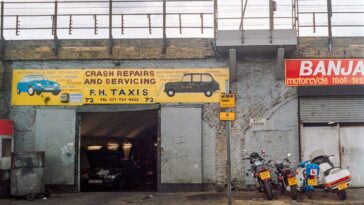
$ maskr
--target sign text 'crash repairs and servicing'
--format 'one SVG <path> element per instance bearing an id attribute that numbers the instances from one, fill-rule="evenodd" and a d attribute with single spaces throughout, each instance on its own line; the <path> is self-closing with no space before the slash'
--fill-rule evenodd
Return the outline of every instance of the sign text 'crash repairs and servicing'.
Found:
<path id="1" fill-rule="evenodd" d="M 219 102 L 220 96 L 220 91 L 225 89 L 225 81 L 229 79 L 229 73 L 227 68 L 159 69 L 122 68 L 124 69 L 34 69 L 30 70 L 26 69 L 14 69 L 13 74 L 12 97 L 12 105 L 66 105 L 101 104 L 139 104 L 162 103 L 178 103 L 183 102 L 200 103 Z"/>
<path id="2" fill-rule="evenodd" d="M 288 86 L 318 86 L 341 85 L 364 85 L 364 59 L 286 59 L 285 62 L 285 84 Z"/>

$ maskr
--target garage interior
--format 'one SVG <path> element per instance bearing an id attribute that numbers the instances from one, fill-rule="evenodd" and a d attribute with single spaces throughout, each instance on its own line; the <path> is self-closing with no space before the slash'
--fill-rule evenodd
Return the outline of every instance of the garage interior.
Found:
<path id="1" fill-rule="evenodd" d="M 104 112 L 89 112 L 81 114 L 81 127 L 80 156 L 80 183 L 81 191 L 105 191 L 109 190 L 126 191 L 157 191 L 157 147 L 158 125 L 158 110 L 144 110 L 142 111 Z"/>

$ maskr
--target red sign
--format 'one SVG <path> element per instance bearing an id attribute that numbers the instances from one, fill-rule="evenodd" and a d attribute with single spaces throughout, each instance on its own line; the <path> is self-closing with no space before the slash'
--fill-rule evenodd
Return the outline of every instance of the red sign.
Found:
<path id="1" fill-rule="evenodd" d="M 0 119 L 0 135 L 4 135 L 9 136 L 13 135 L 14 126 L 13 121 L 9 120 Z"/>
<path id="2" fill-rule="evenodd" d="M 285 82 L 286 86 L 318 86 L 341 85 L 364 85 L 364 59 L 285 59 Z"/>

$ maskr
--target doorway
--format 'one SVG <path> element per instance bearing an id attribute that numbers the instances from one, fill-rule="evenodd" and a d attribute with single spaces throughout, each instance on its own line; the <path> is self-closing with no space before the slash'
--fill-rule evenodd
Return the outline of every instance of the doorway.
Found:
<path id="1" fill-rule="evenodd" d="M 364 177 L 362 174 L 362 170 L 364 170 L 364 149 L 364 124 L 352 124 L 345 123 L 339 124 L 335 124 L 330 125 L 316 124 L 308 124 L 302 125 L 301 137 L 302 141 L 301 145 L 302 151 L 301 155 L 304 160 L 310 159 L 310 154 L 316 150 L 321 149 L 328 155 L 334 155 L 333 163 L 335 165 L 349 170 L 352 176 L 350 186 L 355 187 L 364 187 Z"/>
<path id="2" fill-rule="evenodd" d="M 158 110 L 143 110 L 141 111 L 103 112 L 89 112 L 81 113 L 80 146 L 80 185 L 81 191 L 157 191 L 157 149 L 158 129 L 159 125 L 158 120 Z"/>

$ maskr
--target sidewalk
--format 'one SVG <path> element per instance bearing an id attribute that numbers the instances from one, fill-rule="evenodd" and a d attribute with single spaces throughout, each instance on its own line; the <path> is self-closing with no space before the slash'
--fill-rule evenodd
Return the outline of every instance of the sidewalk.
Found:
<path id="1" fill-rule="evenodd" d="M 0 205 L 21 205 L 26 204 L 33 205 L 37 204 L 42 205 L 91 205 L 98 204 L 107 205 L 170 205 L 174 204 L 179 205 L 226 205 L 227 202 L 225 193 L 208 192 L 176 193 L 164 193 L 128 192 L 83 192 L 85 193 L 61 194 L 56 194 L 47 199 L 38 199 L 29 202 L 24 200 L 9 199 L 3 200 L 0 199 Z M 326 193 L 320 190 L 313 195 L 313 199 L 309 200 L 305 196 L 301 202 L 293 201 L 286 195 L 278 196 L 278 198 L 271 201 L 267 201 L 264 194 L 251 191 L 243 192 L 234 192 L 233 195 L 234 199 L 233 204 L 238 205 L 250 204 L 255 205 L 284 205 L 289 204 L 312 205 L 336 205 L 340 204 L 357 205 L 364 205 L 364 189 L 348 189 L 348 199 L 345 201 L 341 201 L 337 199 L 336 194 L 330 193 Z"/>

